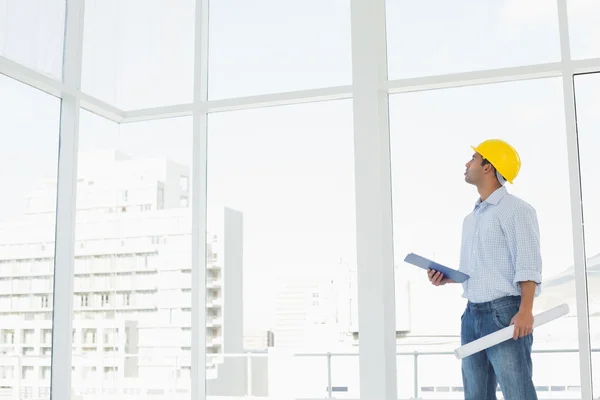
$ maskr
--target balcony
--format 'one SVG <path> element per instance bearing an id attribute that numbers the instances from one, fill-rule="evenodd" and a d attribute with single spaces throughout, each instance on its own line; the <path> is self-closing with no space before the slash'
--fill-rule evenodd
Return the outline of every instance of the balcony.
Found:
<path id="1" fill-rule="evenodd" d="M 254 399 L 277 400 L 284 398 L 310 400 L 337 399 L 360 399 L 360 385 L 357 353 L 312 353 L 291 354 L 276 352 L 207 355 L 207 398 L 214 400 Z M 191 384 L 189 356 L 140 356 L 132 354 L 112 354 L 104 357 L 94 354 L 85 354 L 85 363 L 78 355 L 74 359 L 73 391 L 79 400 L 113 399 L 117 400 L 150 398 L 155 399 L 189 399 Z M 398 400 L 457 400 L 463 398 L 460 363 L 450 351 L 434 352 L 397 352 Z M 534 376 L 538 391 L 538 400 L 569 400 L 582 398 L 578 384 L 579 372 L 551 366 L 546 360 L 551 360 L 562 365 L 578 363 L 578 351 L 574 349 L 534 350 Z M 5 355 L 0 357 L 0 367 L 14 367 L 14 376 L 3 381 L 4 395 L 17 396 L 25 386 L 38 389 L 49 386 L 49 379 L 32 379 L 30 375 L 25 377 L 15 374 L 25 365 L 33 365 L 36 373 L 39 368 L 50 363 L 49 357 L 39 356 Z M 139 368 L 146 368 L 145 372 L 134 370 L 136 374 L 124 374 L 117 370 L 110 374 L 98 373 L 87 379 L 81 379 L 79 370 L 87 366 L 98 365 L 127 367 L 126 360 L 139 357 Z M 211 363 L 216 356 L 227 368 Z M 149 379 L 154 370 L 162 379 Z M 226 386 L 212 385 L 220 380 L 228 382 Z M 237 391 L 236 395 L 219 392 L 223 390 Z M 599 356 L 600 349 L 593 349 L 593 357 Z M 43 362 L 31 362 L 36 358 Z M 498 399 L 503 398 L 498 391 Z"/>
<path id="2" fill-rule="evenodd" d="M 209 278 L 208 280 L 207 278 L 207 283 L 206 287 L 209 289 L 218 289 L 223 287 L 223 282 L 221 278 Z"/>

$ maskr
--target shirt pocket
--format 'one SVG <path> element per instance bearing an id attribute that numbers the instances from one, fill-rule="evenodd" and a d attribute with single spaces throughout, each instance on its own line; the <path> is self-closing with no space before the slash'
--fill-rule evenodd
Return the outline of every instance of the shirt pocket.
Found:
<path id="1" fill-rule="evenodd" d="M 487 253 L 492 252 L 505 247 L 506 243 L 505 236 L 499 220 L 495 215 L 490 215 L 484 217 L 476 229 L 475 234 L 478 238 L 479 243 L 482 249 Z"/>

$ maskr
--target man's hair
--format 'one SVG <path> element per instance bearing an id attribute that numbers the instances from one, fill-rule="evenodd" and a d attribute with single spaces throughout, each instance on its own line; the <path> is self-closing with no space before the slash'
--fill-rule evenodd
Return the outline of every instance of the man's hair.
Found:
<path id="1" fill-rule="evenodd" d="M 481 166 L 484 166 L 488 164 L 493 168 L 494 172 L 498 172 L 496 168 L 494 166 L 490 161 L 484 158 L 482 158 L 482 161 Z M 502 179 L 506 180 L 506 178 L 500 174 L 498 173 L 502 178 Z"/>

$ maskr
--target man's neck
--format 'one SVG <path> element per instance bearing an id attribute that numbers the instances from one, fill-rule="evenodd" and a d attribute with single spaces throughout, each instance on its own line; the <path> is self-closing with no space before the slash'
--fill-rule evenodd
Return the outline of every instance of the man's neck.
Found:
<path id="1" fill-rule="evenodd" d="M 496 184 L 484 186 L 482 187 L 478 187 L 478 191 L 480 195 L 480 198 L 482 202 L 484 201 L 493 193 L 498 189 L 502 187 L 499 183 L 496 183 Z"/>

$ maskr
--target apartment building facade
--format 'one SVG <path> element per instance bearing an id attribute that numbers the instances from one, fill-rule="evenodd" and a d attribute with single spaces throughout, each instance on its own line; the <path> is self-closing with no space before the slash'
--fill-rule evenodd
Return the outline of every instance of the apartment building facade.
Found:
<path id="1" fill-rule="evenodd" d="M 73 314 L 73 387 L 83 393 L 90 387 L 137 380 L 164 387 L 165 379 L 173 381 L 173 387 L 189 386 L 191 363 L 191 245 L 192 221 L 190 203 L 190 175 L 187 167 L 166 159 L 134 159 L 115 151 L 81 153 L 78 172 Z M 53 285 L 54 262 L 54 243 L 56 180 L 42 180 L 26 199 L 25 213 L 0 223 L 0 363 L 0 378 L 4 386 L 12 384 L 20 388 L 22 397 L 45 397 L 49 386 Z M 223 353 L 223 238 L 209 233 L 207 247 L 206 311 L 207 354 Z M 209 373 L 215 374 L 219 358 L 207 357 Z"/>

